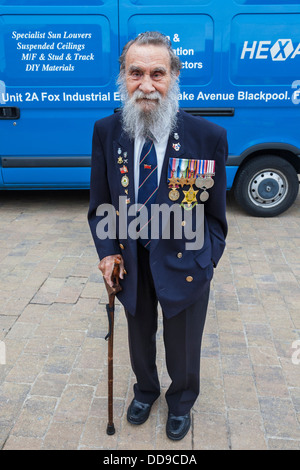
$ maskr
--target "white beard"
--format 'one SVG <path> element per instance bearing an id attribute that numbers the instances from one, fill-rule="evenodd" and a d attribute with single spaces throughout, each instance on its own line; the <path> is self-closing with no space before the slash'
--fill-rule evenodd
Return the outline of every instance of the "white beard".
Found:
<path id="1" fill-rule="evenodd" d="M 155 139 L 159 141 L 162 137 L 168 134 L 175 128 L 177 119 L 177 114 L 179 106 L 178 100 L 179 90 L 178 80 L 174 79 L 166 96 L 163 98 L 160 93 L 156 91 L 149 94 L 145 94 L 137 89 L 129 98 L 124 78 L 119 78 L 119 90 L 123 106 L 122 121 L 124 130 L 132 140 L 137 137 Z M 149 99 L 156 100 L 158 104 L 152 105 L 146 110 L 136 101 L 139 99 Z"/>

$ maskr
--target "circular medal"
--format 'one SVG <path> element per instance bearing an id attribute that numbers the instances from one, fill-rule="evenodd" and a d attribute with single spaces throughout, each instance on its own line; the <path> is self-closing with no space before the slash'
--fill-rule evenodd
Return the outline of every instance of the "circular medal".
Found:
<path id="1" fill-rule="evenodd" d="M 201 188 L 204 186 L 204 178 L 200 177 L 197 177 L 195 183 L 196 187 Z"/>
<path id="2" fill-rule="evenodd" d="M 200 198 L 200 200 L 203 202 L 207 201 L 209 197 L 208 191 L 207 193 L 205 190 L 201 193 Z"/>
<path id="3" fill-rule="evenodd" d="M 178 190 L 174 188 L 169 192 L 169 199 L 173 201 L 179 200 L 178 199 L 180 195 Z"/>
<path id="4" fill-rule="evenodd" d="M 209 177 L 207 177 L 204 182 L 205 188 L 209 189 L 213 187 L 214 183 L 214 182 L 213 178 Z"/>
<path id="5" fill-rule="evenodd" d="M 127 175 L 124 175 L 121 180 L 121 183 L 123 187 L 127 187 L 129 184 L 129 179 Z"/>

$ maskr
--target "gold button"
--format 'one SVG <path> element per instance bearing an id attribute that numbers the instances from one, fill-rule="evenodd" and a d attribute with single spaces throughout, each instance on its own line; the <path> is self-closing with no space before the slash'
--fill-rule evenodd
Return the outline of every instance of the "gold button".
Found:
<path id="1" fill-rule="evenodd" d="M 183 256 L 181 252 L 180 252 L 178 253 L 177 254 L 177 258 L 182 258 L 182 256 Z"/>
<path id="2" fill-rule="evenodd" d="M 116 214 L 118 217 L 119 215 L 119 211 L 117 209 Z"/>
<path id="3" fill-rule="evenodd" d="M 186 224 L 186 221 L 182 221 L 181 224 L 183 226 L 187 225 Z"/>
<path id="4" fill-rule="evenodd" d="M 120 248 L 123 250 L 125 248 L 123 244 L 119 244 Z"/>
<path id="5" fill-rule="evenodd" d="M 187 276 L 186 279 L 187 282 L 192 282 L 193 281 L 193 277 L 191 276 Z"/>

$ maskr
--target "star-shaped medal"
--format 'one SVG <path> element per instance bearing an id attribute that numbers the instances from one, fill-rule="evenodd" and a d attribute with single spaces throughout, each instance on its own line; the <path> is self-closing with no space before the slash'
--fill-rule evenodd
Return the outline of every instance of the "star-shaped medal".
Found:
<path id="1" fill-rule="evenodd" d="M 182 202 L 182 204 L 187 203 L 187 206 L 190 207 L 194 202 L 198 203 L 197 202 L 196 196 L 199 191 L 197 190 L 196 192 L 191 186 L 190 189 L 187 191 L 183 191 L 183 192 L 185 196 Z"/>
<path id="2" fill-rule="evenodd" d="M 178 186 L 179 182 L 178 183 L 178 178 L 174 176 L 173 175 L 170 179 L 169 177 L 169 188 L 170 186 L 176 188 L 174 187 Z"/>

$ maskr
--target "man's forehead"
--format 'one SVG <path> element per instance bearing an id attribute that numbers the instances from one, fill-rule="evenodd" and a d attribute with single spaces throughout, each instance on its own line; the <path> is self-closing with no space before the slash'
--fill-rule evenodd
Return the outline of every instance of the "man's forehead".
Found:
<path id="1" fill-rule="evenodd" d="M 142 45 L 132 44 L 129 48 L 126 55 L 126 67 L 134 65 L 138 66 L 142 66 L 163 67 L 170 68 L 170 57 L 168 49 L 162 45 L 158 45 L 148 44 Z"/>

